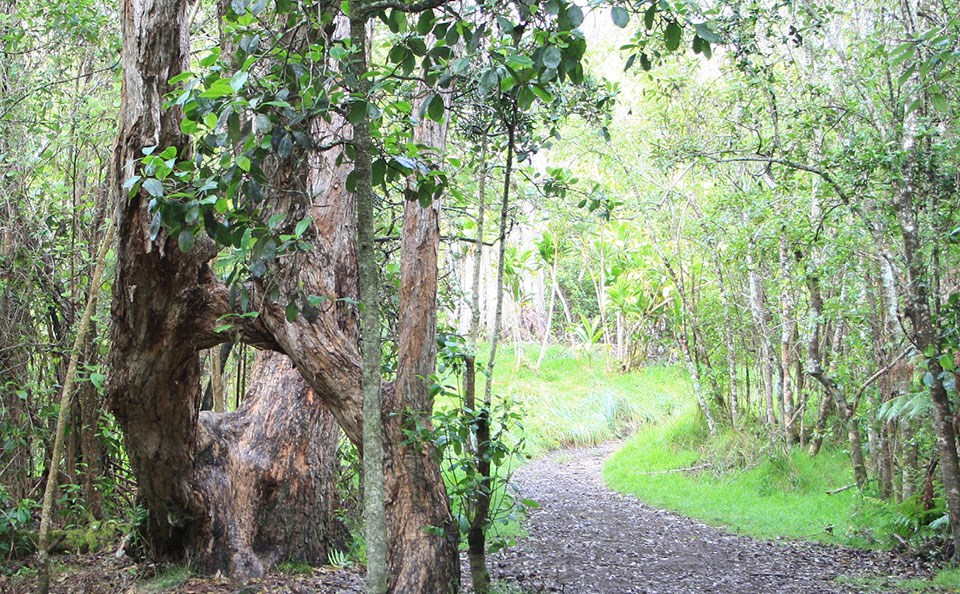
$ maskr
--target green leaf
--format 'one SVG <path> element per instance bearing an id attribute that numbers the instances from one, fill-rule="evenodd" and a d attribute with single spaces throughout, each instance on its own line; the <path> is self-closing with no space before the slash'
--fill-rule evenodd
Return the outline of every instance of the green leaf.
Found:
<path id="1" fill-rule="evenodd" d="M 104 386 L 105 374 L 95 372 L 90 374 L 89 379 L 98 391 L 102 391 Z"/>
<path id="2" fill-rule="evenodd" d="M 650 7 L 645 11 L 644 16 L 644 24 L 646 29 L 651 30 L 654 25 L 654 20 L 656 15 L 657 9 L 656 3 L 652 3 Z"/>
<path id="3" fill-rule="evenodd" d="M 897 80 L 897 86 L 901 87 L 909 81 L 916 71 L 916 65 L 912 64 L 905 70 L 900 75 Z"/>
<path id="4" fill-rule="evenodd" d="M 939 92 L 935 92 L 930 95 L 930 100 L 934 108 L 943 114 L 950 114 L 950 107 L 948 102 L 945 96 Z"/>
<path id="5" fill-rule="evenodd" d="M 273 230 L 277 228 L 283 221 L 287 215 L 284 213 L 278 213 L 271 216 L 268 220 L 267 225 L 268 229 Z"/>
<path id="6" fill-rule="evenodd" d="M 306 298 L 307 303 L 313 307 L 317 307 L 330 299 L 327 296 L 309 295 Z"/>
<path id="7" fill-rule="evenodd" d="M 149 195 L 156 198 L 164 196 L 164 190 L 162 182 L 155 178 L 148 178 L 142 183 L 142 188 L 147 191 Z"/>
<path id="8" fill-rule="evenodd" d="M 299 236 L 303 235 L 303 234 L 313 221 L 311 217 L 308 217 L 303 219 L 298 222 L 295 228 L 295 235 Z"/>
<path id="9" fill-rule="evenodd" d="M 548 68 L 557 69 L 561 63 L 562 57 L 560 50 L 554 46 L 548 46 L 543 53 L 543 65 Z"/>
<path id="10" fill-rule="evenodd" d="M 533 60 L 531 60 L 528 56 L 520 55 L 511 55 L 506 58 L 506 63 L 510 68 L 517 69 L 529 68 L 534 66 Z"/>
<path id="11" fill-rule="evenodd" d="M 282 158 L 286 158 L 292 153 L 293 145 L 293 136 L 284 130 L 281 130 L 283 133 L 277 144 L 276 153 Z"/>
<path id="12" fill-rule="evenodd" d="M 428 9 L 421 13 L 416 28 L 418 34 L 426 36 L 433 29 L 435 21 L 435 15 L 431 9 Z"/>
<path id="13" fill-rule="evenodd" d="M 941 368 L 946 371 L 951 372 L 955 371 L 955 364 L 954 357 L 947 353 L 941 355 L 939 359 L 939 363 Z"/>
<path id="14" fill-rule="evenodd" d="M 200 128 L 197 122 L 193 120 L 188 118 L 181 119 L 180 128 L 182 133 L 186 135 L 190 135 L 194 134 L 198 132 Z"/>
<path id="15" fill-rule="evenodd" d="M 620 6 L 614 6 L 611 10 L 611 16 L 614 24 L 619 28 L 624 28 L 628 25 L 630 16 L 627 10 Z"/>
<path id="16" fill-rule="evenodd" d="M 221 78 L 217 80 L 208 88 L 200 94 L 200 98 L 206 98 L 215 99 L 231 95 L 234 91 L 231 85 L 231 79 Z"/>
<path id="17" fill-rule="evenodd" d="M 203 120 L 204 125 L 211 130 L 213 130 L 216 128 L 218 121 L 218 115 L 212 112 L 204 115 Z"/>
<path id="18" fill-rule="evenodd" d="M 436 122 L 440 123 L 442 122 L 445 109 L 443 98 L 439 93 L 435 93 L 430 100 L 428 107 L 428 116 Z"/>
<path id="19" fill-rule="evenodd" d="M 582 10 L 578 5 L 572 3 L 567 7 L 566 16 L 570 28 L 574 29 L 578 27 L 583 23 L 584 17 Z"/>
<path id="20" fill-rule="evenodd" d="M 351 124 L 356 125 L 361 122 L 364 116 L 367 112 L 367 103 L 364 101 L 356 101 L 351 103 L 347 118 Z"/>
<path id="21" fill-rule="evenodd" d="M 489 69 L 480 77 L 479 89 L 482 95 L 486 96 L 491 94 L 491 92 L 499 87 L 499 73 L 494 69 Z"/>
<path id="22" fill-rule="evenodd" d="M 385 179 L 387 163 L 384 159 L 380 158 L 371 163 L 371 170 L 372 184 L 375 186 L 379 186 L 385 184 Z"/>
<path id="23" fill-rule="evenodd" d="M 682 35 L 682 29 L 676 21 L 671 21 L 667 26 L 664 32 L 665 47 L 670 51 L 674 51 L 679 48 Z"/>
<path id="24" fill-rule="evenodd" d="M 241 89 L 248 79 L 248 73 L 241 70 L 234 75 L 230 80 L 230 84 L 231 88 L 234 92 L 238 92 Z"/>
<path id="25" fill-rule="evenodd" d="M 285 310 L 285 316 L 287 321 L 291 323 L 295 322 L 299 312 L 298 308 L 295 301 L 291 301 L 287 306 Z"/>
<path id="26" fill-rule="evenodd" d="M 709 43 L 713 43 L 717 44 L 722 43 L 722 39 L 710 26 L 705 23 L 698 23 L 694 25 L 697 34 L 700 38 Z"/>
<path id="27" fill-rule="evenodd" d="M 178 236 L 178 244 L 181 251 L 188 254 L 192 249 L 194 245 L 194 235 L 191 229 L 183 229 Z"/>
<path id="28" fill-rule="evenodd" d="M 553 95 L 548 91 L 540 85 L 534 85 L 532 88 L 533 91 L 539 99 L 545 103 L 551 103 L 554 99 Z"/>

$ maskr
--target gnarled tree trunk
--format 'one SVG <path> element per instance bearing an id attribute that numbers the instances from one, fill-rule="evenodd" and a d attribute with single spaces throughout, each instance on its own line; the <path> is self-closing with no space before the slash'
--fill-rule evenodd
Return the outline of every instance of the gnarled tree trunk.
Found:
<path id="1" fill-rule="evenodd" d="M 146 193 L 141 191 L 127 198 L 123 185 L 136 171 L 136 162 L 145 146 L 185 148 L 177 110 L 162 110 L 163 96 L 173 89 L 165 82 L 185 68 L 189 52 L 185 0 L 126 0 L 123 9 L 123 89 L 119 138 L 115 147 L 113 177 L 120 237 L 117 256 L 108 400 L 124 432 L 126 448 L 139 486 L 139 497 L 149 511 L 144 540 L 159 556 L 190 557 L 200 568 L 246 575 L 261 573 L 266 566 L 286 556 L 311 561 L 324 560 L 328 518 L 321 511 L 327 503 L 314 474 L 334 440 L 314 392 L 291 388 L 291 378 L 279 378 L 276 387 L 260 384 L 246 405 L 234 414 L 199 418 L 201 366 L 198 352 L 226 340 L 214 331 L 219 317 L 229 311 L 227 293 L 208 263 L 214 251 L 201 243 L 188 255 L 178 249 L 176 240 L 163 234 L 151 241 Z M 246 341 L 275 348 L 272 338 L 256 323 L 239 328 Z"/>
<path id="2" fill-rule="evenodd" d="M 295 222 L 309 215 L 314 222 L 304 235 L 313 250 L 276 261 L 269 274 L 280 298 L 253 300 L 262 304 L 257 321 L 236 324 L 241 341 L 287 354 L 312 390 L 288 389 L 265 398 L 256 391 L 236 413 L 199 416 L 201 369 L 198 353 L 228 339 L 214 331 L 219 317 L 231 312 L 227 291 L 208 265 L 214 250 L 199 241 L 190 254 L 180 253 L 176 241 L 163 234 L 150 241 L 146 193 L 116 197 L 121 242 L 117 251 L 109 400 L 124 431 L 128 452 L 149 516 L 146 538 L 158 553 L 191 558 L 203 569 L 253 576 L 286 555 L 312 562 L 323 558 L 318 536 L 331 533 L 322 514 L 305 511 L 330 501 L 301 483 L 301 472 L 325 461 L 320 436 L 329 436 L 320 404 L 328 408 L 350 439 L 359 444 L 361 415 L 355 199 L 344 187 L 350 164 L 337 164 L 340 148 L 321 153 L 297 152 L 274 165 L 272 204 Z M 390 589 L 395 592 L 453 592 L 459 588 L 456 536 L 438 468 L 429 446 L 409 443 L 401 430 L 411 411 L 422 419 L 432 410 L 428 390 L 420 377 L 432 372 L 436 279 L 436 212 L 417 211 L 411 204 L 405 231 L 402 294 L 416 316 L 402 318 L 398 386 L 384 386 L 388 531 L 391 537 Z M 162 110 L 162 97 L 172 90 L 166 82 L 184 69 L 189 51 L 184 0 L 125 0 L 123 20 L 124 85 L 120 134 L 114 157 L 114 188 L 128 181 L 145 146 L 186 148 L 177 110 Z M 327 296 L 326 303 L 290 323 L 285 316 L 286 303 L 307 295 Z M 348 124 L 316 124 L 315 135 L 349 132 Z M 278 386 L 293 382 L 286 376 Z"/>

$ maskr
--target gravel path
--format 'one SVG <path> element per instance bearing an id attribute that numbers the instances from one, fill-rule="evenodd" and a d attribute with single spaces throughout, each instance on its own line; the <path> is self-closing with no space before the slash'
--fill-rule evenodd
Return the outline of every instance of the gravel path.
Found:
<path id="1" fill-rule="evenodd" d="M 896 580 L 925 574 L 923 568 L 889 553 L 861 551 L 803 542 L 772 542 L 735 535 L 676 514 L 651 508 L 634 498 L 612 492 L 604 486 L 601 474 L 602 462 L 619 447 L 620 443 L 609 443 L 595 448 L 559 451 L 527 464 L 516 473 L 515 482 L 523 497 L 537 500 L 541 507 L 531 512 L 527 528 L 529 536 L 491 559 L 493 578 L 515 583 L 528 591 L 575 594 L 690 593 L 820 593 L 865 591 L 846 580 L 837 581 L 836 577 L 872 578 L 872 591 L 896 591 Z M 469 572 L 464 573 L 464 583 L 469 582 Z"/>

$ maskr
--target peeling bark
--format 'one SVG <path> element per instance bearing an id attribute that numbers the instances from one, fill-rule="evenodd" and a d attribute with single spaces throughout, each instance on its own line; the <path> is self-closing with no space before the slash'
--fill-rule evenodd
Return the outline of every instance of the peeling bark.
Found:
<path id="1" fill-rule="evenodd" d="M 275 352 L 262 351 L 257 355 L 251 384 L 240 409 L 227 413 L 202 412 L 199 419 L 194 482 L 204 498 L 205 521 L 192 523 L 196 530 L 189 538 L 200 546 L 201 557 L 208 570 L 223 570 L 231 575 L 261 575 L 274 564 L 289 559 L 320 565 L 325 564 L 331 547 L 342 547 L 343 529 L 335 518 L 337 458 L 339 427 L 332 416 L 287 357 Z"/>

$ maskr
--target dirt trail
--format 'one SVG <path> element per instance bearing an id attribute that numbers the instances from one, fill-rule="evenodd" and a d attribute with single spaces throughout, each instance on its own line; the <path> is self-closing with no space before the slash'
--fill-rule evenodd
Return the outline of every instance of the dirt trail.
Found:
<path id="1" fill-rule="evenodd" d="M 603 485 L 601 473 L 602 462 L 620 446 L 614 442 L 594 448 L 554 452 L 519 469 L 515 482 L 523 497 L 537 500 L 542 507 L 532 511 L 527 528 L 530 536 L 492 558 L 491 571 L 495 578 L 513 582 L 532 592 L 563 592 L 568 594 L 697 593 L 816 593 L 865 591 L 837 577 L 883 577 L 879 584 L 874 580 L 871 591 L 895 591 L 897 578 L 922 576 L 923 570 L 891 554 L 861 551 L 801 542 L 771 542 L 742 537 L 669 512 L 654 509 L 631 497 L 612 492 Z"/>

